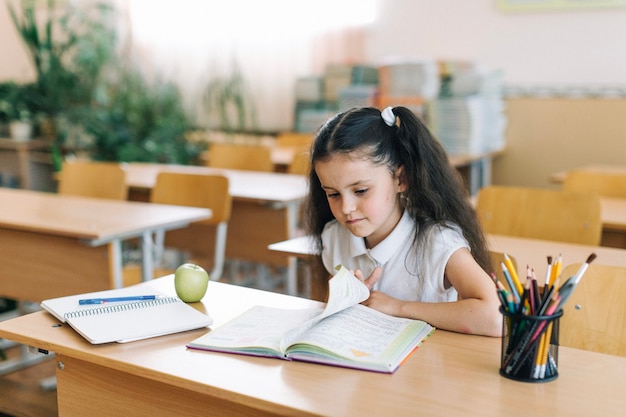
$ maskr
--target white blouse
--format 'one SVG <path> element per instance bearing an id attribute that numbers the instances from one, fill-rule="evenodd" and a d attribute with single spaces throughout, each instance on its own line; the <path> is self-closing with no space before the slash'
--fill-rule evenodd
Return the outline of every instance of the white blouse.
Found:
<path id="1" fill-rule="evenodd" d="M 323 248 L 322 259 L 326 270 L 332 274 L 336 273 L 335 266 L 341 264 L 352 270 L 361 270 L 367 278 L 376 266 L 383 266 L 383 273 L 374 289 L 401 300 L 410 301 L 435 302 L 456 301 L 459 296 L 453 287 L 446 289 L 444 285 L 444 275 L 445 267 L 451 255 L 460 248 L 469 248 L 469 244 L 463 236 L 461 231 L 455 224 L 449 227 L 433 226 L 424 244 L 415 251 L 413 247 L 414 232 L 416 224 L 405 211 L 399 222 L 390 235 L 373 248 L 367 250 L 364 239 L 353 235 L 334 219 L 325 225 L 322 235 Z"/>

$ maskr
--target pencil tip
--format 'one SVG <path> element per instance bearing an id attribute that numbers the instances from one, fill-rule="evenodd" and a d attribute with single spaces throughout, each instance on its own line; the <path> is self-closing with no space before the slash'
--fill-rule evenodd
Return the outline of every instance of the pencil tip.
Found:
<path id="1" fill-rule="evenodd" d="M 547 262 L 549 265 L 552 264 L 553 257 L 551 256 L 547 256 Z"/>
<path id="2" fill-rule="evenodd" d="M 588 263 L 588 264 L 592 262 L 597 256 L 595 253 L 593 253 L 587 258 L 586 263 Z"/>

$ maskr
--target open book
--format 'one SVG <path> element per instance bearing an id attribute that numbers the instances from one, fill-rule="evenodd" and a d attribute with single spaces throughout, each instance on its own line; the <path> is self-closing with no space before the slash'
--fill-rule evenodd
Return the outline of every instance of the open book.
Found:
<path id="1" fill-rule="evenodd" d="M 369 297 L 369 289 L 343 266 L 337 266 L 338 272 L 330 281 L 329 300 L 324 309 L 319 308 L 294 310 L 260 306 L 255 306 L 236 318 L 188 344 L 189 348 L 304 361 L 388 373 L 393 373 L 400 365 L 434 330 L 432 326 L 422 321 L 390 316 L 360 304 Z"/>
<path id="2" fill-rule="evenodd" d="M 146 286 L 142 285 L 50 299 L 42 301 L 41 307 L 53 315 L 62 322 L 67 323 L 92 344 L 99 344 L 111 342 L 127 342 L 205 327 L 212 324 L 213 319 L 181 301 L 179 298 L 166 296 Z M 80 300 L 86 300 L 89 304 L 81 304 Z M 98 301 L 107 300 L 99 304 L 92 304 Z"/>

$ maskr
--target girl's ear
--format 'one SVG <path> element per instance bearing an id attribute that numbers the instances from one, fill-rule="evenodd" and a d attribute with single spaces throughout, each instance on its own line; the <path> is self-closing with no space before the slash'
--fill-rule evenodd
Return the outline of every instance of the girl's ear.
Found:
<path id="1" fill-rule="evenodd" d="M 406 191 L 408 187 L 404 170 L 404 166 L 399 166 L 396 170 L 394 174 L 394 178 L 396 182 L 397 192 L 402 192 Z"/>

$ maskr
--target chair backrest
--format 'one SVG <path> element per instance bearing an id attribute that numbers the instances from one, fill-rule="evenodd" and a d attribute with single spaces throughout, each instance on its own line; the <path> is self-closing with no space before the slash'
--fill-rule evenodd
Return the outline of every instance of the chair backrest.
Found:
<path id="1" fill-rule="evenodd" d="M 128 187 L 126 183 L 126 174 L 119 163 L 109 162 L 83 161 L 64 161 L 59 177 L 58 194 L 122 200 L 126 200 L 128 196 Z"/>
<path id="2" fill-rule="evenodd" d="M 227 177 L 219 175 L 212 175 L 166 172 L 162 172 L 157 175 L 156 183 L 151 192 L 150 202 L 164 204 L 181 205 L 208 208 L 212 210 L 212 217 L 200 222 L 207 224 L 217 224 L 224 221 L 228 221 L 230 217 L 232 204 L 232 197 L 229 192 L 229 182 Z"/>
<path id="3" fill-rule="evenodd" d="M 478 191 L 476 203 L 477 213 L 484 231 L 488 233 L 593 245 L 599 245 L 602 231 L 601 210 L 599 196 L 595 194 L 533 188 L 505 186 L 487 186 Z"/>
<path id="4" fill-rule="evenodd" d="M 310 154 L 309 148 L 298 148 L 295 152 L 292 160 L 288 167 L 287 172 L 291 174 L 307 175 L 309 174 L 310 160 Z"/>
<path id="5" fill-rule="evenodd" d="M 589 192 L 595 193 L 605 197 L 626 198 L 626 174 L 602 172 L 582 171 L 572 171 L 567 174 L 563 184 L 563 189 L 568 191 Z"/>
<path id="6" fill-rule="evenodd" d="M 275 169 L 271 157 L 271 151 L 269 147 L 258 145 L 244 145 L 220 143 L 214 143 L 209 147 L 207 165 L 211 167 L 220 168 L 271 172 Z"/>
<path id="7" fill-rule="evenodd" d="M 276 137 L 275 146 L 280 147 L 310 147 L 313 139 L 313 134 L 309 133 L 295 132 L 280 132 Z"/>
<path id="8" fill-rule="evenodd" d="M 626 356 L 626 267 L 609 266 L 598 264 L 591 264 L 569 299 L 565 303 L 559 327 L 559 345 L 609 354 L 613 355 Z M 566 266 L 561 275 L 561 283 L 578 271 L 580 264 Z"/>
<path id="9" fill-rule="evenodd" d="M 503 252 L 489 251 L 490 257 L 491 259 L 492 271 L 487 271 L 494 273 L 500 282 L 507 286 L 507 281 L 504 275 L 501 264 L 505 262 L 505 255 Z M 519 278 L 519 272 L 517 269 L 517 263 L 515 257 L 509 254 L 507 254 L 515 270 Z"/>
<path id="10" fill-rule="evenodd" d="M 228 222 L 230 218 L 232 207 L 232 197 L 229 191 L 229 182 L 227 177 L 219 175 L 209 175 L 186 173 L 160 172 L 157 177 L 156 183 L 151 193 L 150 202 L 164 204 L 181 205 L 208 208 L 213 212 L 210 219 L 192 223 L 187 228 L 168 231 L 164 236 L 158 234 L 156 248 L 160 257 L 164 246 L 172 247 L 193 252 L 203 258 L 212 252 L 212 259 L 203 259 L 212 264 L 212 268 L 209 273 L 211 280 L 219 280 L 224 268 Z"/>

